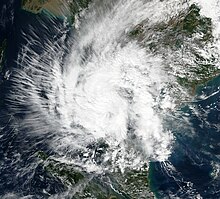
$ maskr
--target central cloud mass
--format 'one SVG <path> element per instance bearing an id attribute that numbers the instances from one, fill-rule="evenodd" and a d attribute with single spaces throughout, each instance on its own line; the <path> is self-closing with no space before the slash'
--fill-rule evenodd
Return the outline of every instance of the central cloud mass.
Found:
<path id="1" fill-rule="evenodd" d="M 56 41 L 48 40 L 43 53 L 39 56 L 32 46 L 36 45 L 36 40 L 29 38 L 29 45 L 24 46 L 18 60 L 21 67 L 15 71 L 12 80 L 17 91 L 10 99 L 15 101 L 10 108 L 19 112 L 25 105 L 29 109 L 19 128 L 26 128 L 35 135 L 53 135 L 49 143 L 52 148 L 61 156 L 71 157 L 72 162 L 87 165 L 95 164 L 93 155 L 88 150 L 90 144 L 105 143 L 103 151 L 101 164 L 109 164 L 118 166 L 122 169 L 127 166 L 136 166 L 150 158 L 162 161 L 169 157 L 173 137 L 171 133 L 163 127 L 163 120 L 166 115 L 166 111 L 174 108 L 174 98 L 169 95 L 169 87 L 176 79 L 166 71 L 161 57 L 152 53 L 138 42 L 129 37 L 129 33 L 139 25 L 143 23 L 146 29 L 163 21 L 168 9 L 163 2 L 144 2 L 140 0 L 130 0 L 128 1 L 113 1 L 91 5 L 85 16 L 80 21 L 76 21 L 73 43 L 68 58 L 63 61 L 65 47 L 66 33 Z M 67 28 L 63 27 L 56 27 L 59 34 Z M 79 152 L 83 155 L 79 159 L 74 154 Z M 169 12 L 175 14 L 178 10 L 173 11 L 171 7 Z M 171 1 L 169 5 L 176 5 L 176 1 Z M 43 28 L 48 31 L 47 27 Z"/>

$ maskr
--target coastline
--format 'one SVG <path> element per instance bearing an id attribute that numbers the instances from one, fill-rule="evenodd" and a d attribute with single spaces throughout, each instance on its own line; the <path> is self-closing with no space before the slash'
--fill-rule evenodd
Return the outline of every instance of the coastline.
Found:
<path id="1" fill-rule="evenodd" d="M 69 6 L 67 2 L 64 2 L 60 0 L 53 0 L 47 1 L 43 3 L 38 2 L 39 1 L 34 1 L 28 2 L 22 2 L 21 7 L 21 9 L 31 13 L 33 14 L 37 14 L 48 13 L 50 17 L 64 18 L 65 17 L 70 18 L 71 16 Z"/>

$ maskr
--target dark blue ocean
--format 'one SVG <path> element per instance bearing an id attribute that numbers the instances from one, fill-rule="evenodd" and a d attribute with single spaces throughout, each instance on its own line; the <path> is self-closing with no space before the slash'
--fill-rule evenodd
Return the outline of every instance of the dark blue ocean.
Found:
<path id="1" fill-rule="evenodd" d="M 0 199 L 5 195 L 15 193 L 14 198 L 25 196 L 30 196 L 33 198 L 47 198 L 48 194 L 43 193 L 43 189 L 47 189 L 49 194 L 55 194 L 64 191 L 64 185 L 55 179 L 46 172 L 41 165 L 31 169 L 25 173 L 21 173 L 21 169 L 26 165 L 28 165 L 37 160 L 33 157 L 36 151 L 42 150 L 51 154 L 51 152 L 47 150 L 47 146 L 40 142 L 40 137 L 28 137 L 28 128 L 25 133 L 18 131 L 14 126 L 15 123 L 19 124 L 18 120 L 24 118 L 25 114 L 13 112 L 9 111 L 9 103 L 6 99 L 9 92 L 17 92 L 12 90 L 11 83 L 5 76 L 6 72 L 14 68 L 19 67 L 16 61 L 18 58 L 18 53 L 22 46 L 27 44 L 29 41 L 24 38 L 23 34 L 31 34 L 32 27 L 38 35 L 41 35 L 42 43 L 44 43 L 45 38 L 52 37 L 59 37 L 55 32 L 52 25 L 48 30 L 42 26 L 42 22 L 50 24 L 51 20 L 45 15 L 34 15 L 21 9 L 21 2 L 17 0 L 13 1 L 4 0 L 0 2 L 0 17 L 1 21 L 0 26 L 0 42 L 6 39 L 7 40 L 7 44 L 5 60 L 1 74 L 0 95 L 0 164 L 1 162 L 0 171 Z M 35 52 L 42 53 L 44 49 L 44 46 L 33 45 L 32 47 L 35 48 Z M 53 22 L 58 25 L 64 22 L 60 19 L 53 19 Z M 26 107 L 23 108 L 25 112 Z M 30 180 L 30 175 L 32 175 Z"/>
<path id="2" fill-rule="evenodd" d="M 220 77 L 217 77 L 205 84 L 198 87 L 196 93 L 197 97 L 194 102 L 186 103 L 179 108 L 177 116 L 173 117 L 167 119 L 168 127 L 175 134 L 175 141 L 173 151 L 167 162 L 150 162 L 149 180 L 151 189 L 158 198 L 179 198 L 184 199 L 200 197 L 206 199 L 216 199 L 220 198 L 220 174 L 217 172 L 220 167 L 220 94 L 219 90 L 220 82 Z M 10 193 L 19 193 L 19 196 L 31 195 L 35 198 L 46 198 L 49 196 L 42 191 L 46 186 L 48 194 L 53 194 L 65 191 L 64 185 L 59 181 L 55 179 L 46 172 L 40 164 L 34 170 L 34 174 L 31 170 L 20 175 L 21 168 L 25 165 L 35 161 L 33 154 L 37 151 L 42 150 L 50 154 L 52 154 L 43 143 L 42 138 L 29 137 L 28 132 L 20 132 L 12 125 L 19 122 L 18 118 L 22 119 L 26 114 L 11 113 L 8 108 L 7 95 L 10 90 L 11 83 L 6 79 L 5 75 L 6 71 L 17 66 L 16 62 L 19 49 L 28 42 L 22 36 L 23 33 L 30 34 L 30 26 L 41 36 L 43 44 L 45 38 L 55 36 L 53 26 L 49 26 L 51 22 L 46 15 L 35 15 L 20 9 L 20 1 L 16 0 L 1 0 L 0 5 L 0 43 L 6 38 L 7 42 L 6 55 L 3 69 L 0 76 L 1 80 L 0 91 L 0 181 L 0 196 Z M 44 50 L 44 46 L 34 46 L 35 50 L 40 53 Z M 48 24 L 49 30 L 42 27 L 42 21 Z M 58 24 L 62 24 L 62 19 L 52 19 Z M 186 125 L 183 121 L 183 117 L 187 118 L 190 125 Z M 199 96 L 208 96 L 204 99 Z M 33 175 L 30 180 L 29 175 Z M 20 154 L 19 158 L 16 156 Z"/>
<path id="3" fill-rule="evenodd" d="M 156 162 L 152 162 L 150 166 L 150 175 L 151 187 L 159 198 L 169 198 L 168 195 L 183 198 L 195 198 L 195 193 L 198 193 L 197 198 L 201 197 L 207 199 L 214 199 L 220 198 L 220 182 L 218 170 L 220 163 L 220 134 L 219 130 L 220 118 L 220 94 L 219 90 L 220 82 L 220 78 L 219 76 L 198 87 L 196 92 L 197 98 L 194 102 L 184 106 L 179 110 L 182 115 L 186 114 L 191 124 L 187 127 L 184 123 L 172 128 L 174 130 L 176 139 L 174 149 L 172 154 L 168 161 L 162 163 Z M 200 99 L 201 95 L 206 96 L 206 99 Z M 216 172 L 217 172 L 217 177 L 212 175 Z M 178 121 L 174 121 L 175 125 L 178 124 Z M 214 163 L 217 167 L 213 167 Z"/>

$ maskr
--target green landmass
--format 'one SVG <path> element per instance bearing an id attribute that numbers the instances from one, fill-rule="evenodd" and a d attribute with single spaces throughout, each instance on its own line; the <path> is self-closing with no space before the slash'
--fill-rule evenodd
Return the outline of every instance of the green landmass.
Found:
<path id="1" fill-rule="evenodd" d="M 211 19 L 200 15 L 200 8 L 196 4 L 192 4 L 189 9 L 185 16 L 179 20 L 173 23 L 170 23 L 170 33 L 165 40 L 164 44 L 171 47 L 174 50 L 179 49 L 183 47 L 190 49 L 194 63 L 193 66 L 186 64 L 184 77 L 180 76 L 177 76 L 177 79 L 180 85 L 190 88 L 194 91 L 197 86 L 202 84 L 208 81 L 220 73 L 220 71 L 216 65 L 216 58 L 212 55 L 208 59 L 199 54 L 194 48 L 190 48 L 191 42 L 188 42 L 190 38 L 193 43 L 197 44 L 198 48 L 202 48 L 209 43 L 213 42 L 212 29 L 212 23 Z M 202 37 L 194 38 L 194 34 L 198 34 Z M 185 39 L 187 42 L 184 42 Z M 172 41 L 174 42 L 169 42 Z"/>
<path id="2" fill-rule="evenodd" d="M 177 79 L 180 85 L 184 86 L 191 89 L 193 94 L 197 86 L 205 83 L 216 76 L 216 75 L 220 74 L 220 71 L 216 65 L 216 59 L 214 55 L 212 55 L 208 58 L 203 57 L 196 49 L 203 48 L 207 45 L 213 42 L 212 29 L 212 23 L 211 19 L 200 15 L 200 8 L 196 4 L 192 4 L 189 9 L 186 15 L 171 26 L 171 34 L 165 40 L 165 45 L 169 46 L 171 43 L 167 42 L 170 40 L 175 44 L 172 46 L 173 50 L 177 50 L 181 48 L 188 48 L 190 51 L 192 60 L 194 61 L 193 65 L 187 64 L 185 66 L 185 71 L 184 75 L 178 76 L 177 74 Z M 195 34 L 202 35 L 198 37 L 194 36 Z M 193 46 L 192 42 L 193 43 L 197 46 Z"/>
<path id="3" fill-rule="evenodd" d="M 212 23 L 211 18 L 210 18 L 200 15 L 200 9 L 196 4 L 192 4 L 185 13 L 180 13 L 180 14 L 174 18 L 172 18 L 167 22 L 169 23 L 163 23 L 161 24 L 157 27 L 155 27 L 155 30 L 160 31 L 165 31 L 164 45 L 168 45 L 167 46 L 180 48 L 179 42 L 182 43 L 184 42 L 183 38 L 193 38 L 193 35 L 198 33 L 202 35 L 202 37 L 198 40 L 205 43 L 208 42 L 212 41 L 213 38 L 212 33 Z M 177 42 L 175 46 L 175 43 L 169 41 L 172 41 Z"/>
<path id="4" fill-rule="evenodd" d="M 76 170 L 72 168 L 72 165 L 65 164 L 58 161 L 54 159 L 49 157 L 47 154 L 42 151 L 39 151 L 37 155 L 40 159 L 44 161 L 43 164 L 43 166 L 48 173 L 49 173 L 60 180 L 64 185 L 74 185 L 84 178 L 84 176 L 80 171 L 76 171 Z"/>
<path id="5" fill-rule="evenodd" d="M 154 31 L 160 36 L 159 40 L 154 41 L 157 43 L 159 42 L 165 47 L 170 48 L 173 50 L 177 50 L 181 48 L 183 44 L 189 44 L 185 42 L 189 40 L 189 39 L 193 42 L 194 42 L 203 46 L 207 44 L 208 42 L 212 42 L 213 41 L 212 30 L 212 23 L 211 18 L 210 18 L 200 15 L 200 9 L 196 4 L 192 4 L 186 11 L 181 13 L 173 18 L 171 18 L 166 24 L 165 22 L 158 24 L 157 25 L 153 27 Z M 195 34 L 200 35 L 199 38 L 195 37 Z"/>
<path id="6" fill-rule="evenodd" d="M 160 23 L 155 25 L 151 30 L 147 30 L 154 32 L 150 36 L 146 36 L 144 24 L 140 24 L 131 31 L 128 36 L 139 41 L 144 47 L 149 48 L 152 53 L 162 54 L 165 59 L 171 57 L 175 62 L 179 62 L 179 65 L 174 66 L 177 71 L 175 75 L 180 86 L 186 87 L 193 94 L 196 88 L 196 87 L 206 82 L 220 74 L 220 70 L 217 66 L 217 59 L 219 58 L 210 51 L 210 55 L 205 57 L 199 51 L 205 49 L 207 45 L 212 45 L 213 41 L 213 27 L 211 19 L 200 14 L 200 9 L 198 5 L 192 4 L 188 9 L 179 13 L 179 15 L 172 18 L 167 22 Z M 189 60 L 193 60 L 193 63 L 188 63 L 184 61 L 188 59 Z M 168 70 L 173 70 L 168 67 Z M 152 35 L 154 39 L 151 39 Z M 183 58 L 186 58 L 183 62 Z"/>
<path id="7" fill-rule="evenodd" d="M 37 156 L 42 162 L 43 168 L 52 176 L 62 182 L 66 187 L 71 186 L 73 187 L 79 185 L 80 183 L 84 186 L 83 190 L 78 193 L 76 193 L 72 199 L 76 199 L 85 198 L 89 199 L 93 198 L 104 199 L 139 199 L 154 198 L 153 193 L 150 191 L 148 183 L 148 173 L 147 168 L 143 168 L 138 170 L 132 170 L 126 169 L 124 173 L 118 172 L 113 172 L 108 174 L 100 175 L 91 178 L 90 175 L 85 172 L 78 170 L 74 165 L 62 163 L 49 156 L 43 151 L 38 151 Z"/>
<path id="8" fill-rule="evenodd" d="M 72 0 L 69 5 L 71 16 L 71 22 L 74 23 L 75 19 L 75 15 L 77 14 L 84 9 L 88 8 L 89 3 L 93 0 Z"/>
<path id="9" fill-rule="evenodd" d="M 120 185 L 120 189 L 127 194 L 128 194 L 129 198 L 134 199 L 147 199 L 145 198 L 151 199 L 155 198 L 149 187 L 148 178 L 148 168 L 146 167 L 144 167 L 140 169 L 127 169 L 123 172 L 125 173 L 118 173 L 112 174 L 116 177 L 115 178 Z"/>

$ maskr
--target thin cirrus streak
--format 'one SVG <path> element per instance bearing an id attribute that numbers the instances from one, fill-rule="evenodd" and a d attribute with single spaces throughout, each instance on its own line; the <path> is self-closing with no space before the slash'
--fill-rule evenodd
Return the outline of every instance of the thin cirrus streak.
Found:
<path id="1" fill-rule="evenodd" d="M 171 132 L 163 127 L 163 120 L 166 110 L 173 108 L 174 99 L 167 93 L 163 94 L 163 100 L 157 100 L 162 96 L 161 91 L 166 89 L 168 84 L 176 79 L 164 69 L 163 60 L 159 55 L 153 54 L 134 40 L 128 38 L 128 33 L 136 26 L 145 20 L 147 28 L 166 19 L 167 14 L 175 15 L 179 8 L 179 1 L 172 0 L 169 4 L 160 1 L 126 0 L 92 3 L 84 17 L 79 20 L 79 26 L 75 29 L 71 47 L 65 45 L 67 34 L 67 28 L 65 23 L 56 29 L 57 33 L 62 35 L 56 40 L 48 38 L 46 42 L 41 40 L 33 30 L 27 40 L 27 44 L 22 47 L 17 60 L 19 67 L 13 70 L 10 79 L 12 83 L 12 91 L 8 99 L 11 111 L 25 114 L 19 122 L 18 128 L 25 129 L 31 134 L 42 136 L 52 135 L 48 143 L 53 150 L 63 157 L 71 158 L 76 165 L 84 162 L 84 166 L 94 164 L 93 156 L 87 155 L 90 144 L 104 141 L 108 146 L 101 163 L 105 165 L 109 162 L 122 169 L 127 166 L 136 166 L 150 158 L 161 161 L 167 159 L 171 152 L 171 146 L 174 138 Z M 38 53 L 33 46 L 43 46 L 43 53 Z M 78 151 L 83 152 L 83 159 L 73 155 Z M 47 31 L 48 27 L 41 25 Z M 66 57 L 65 51 L 70 52 Z"/>

